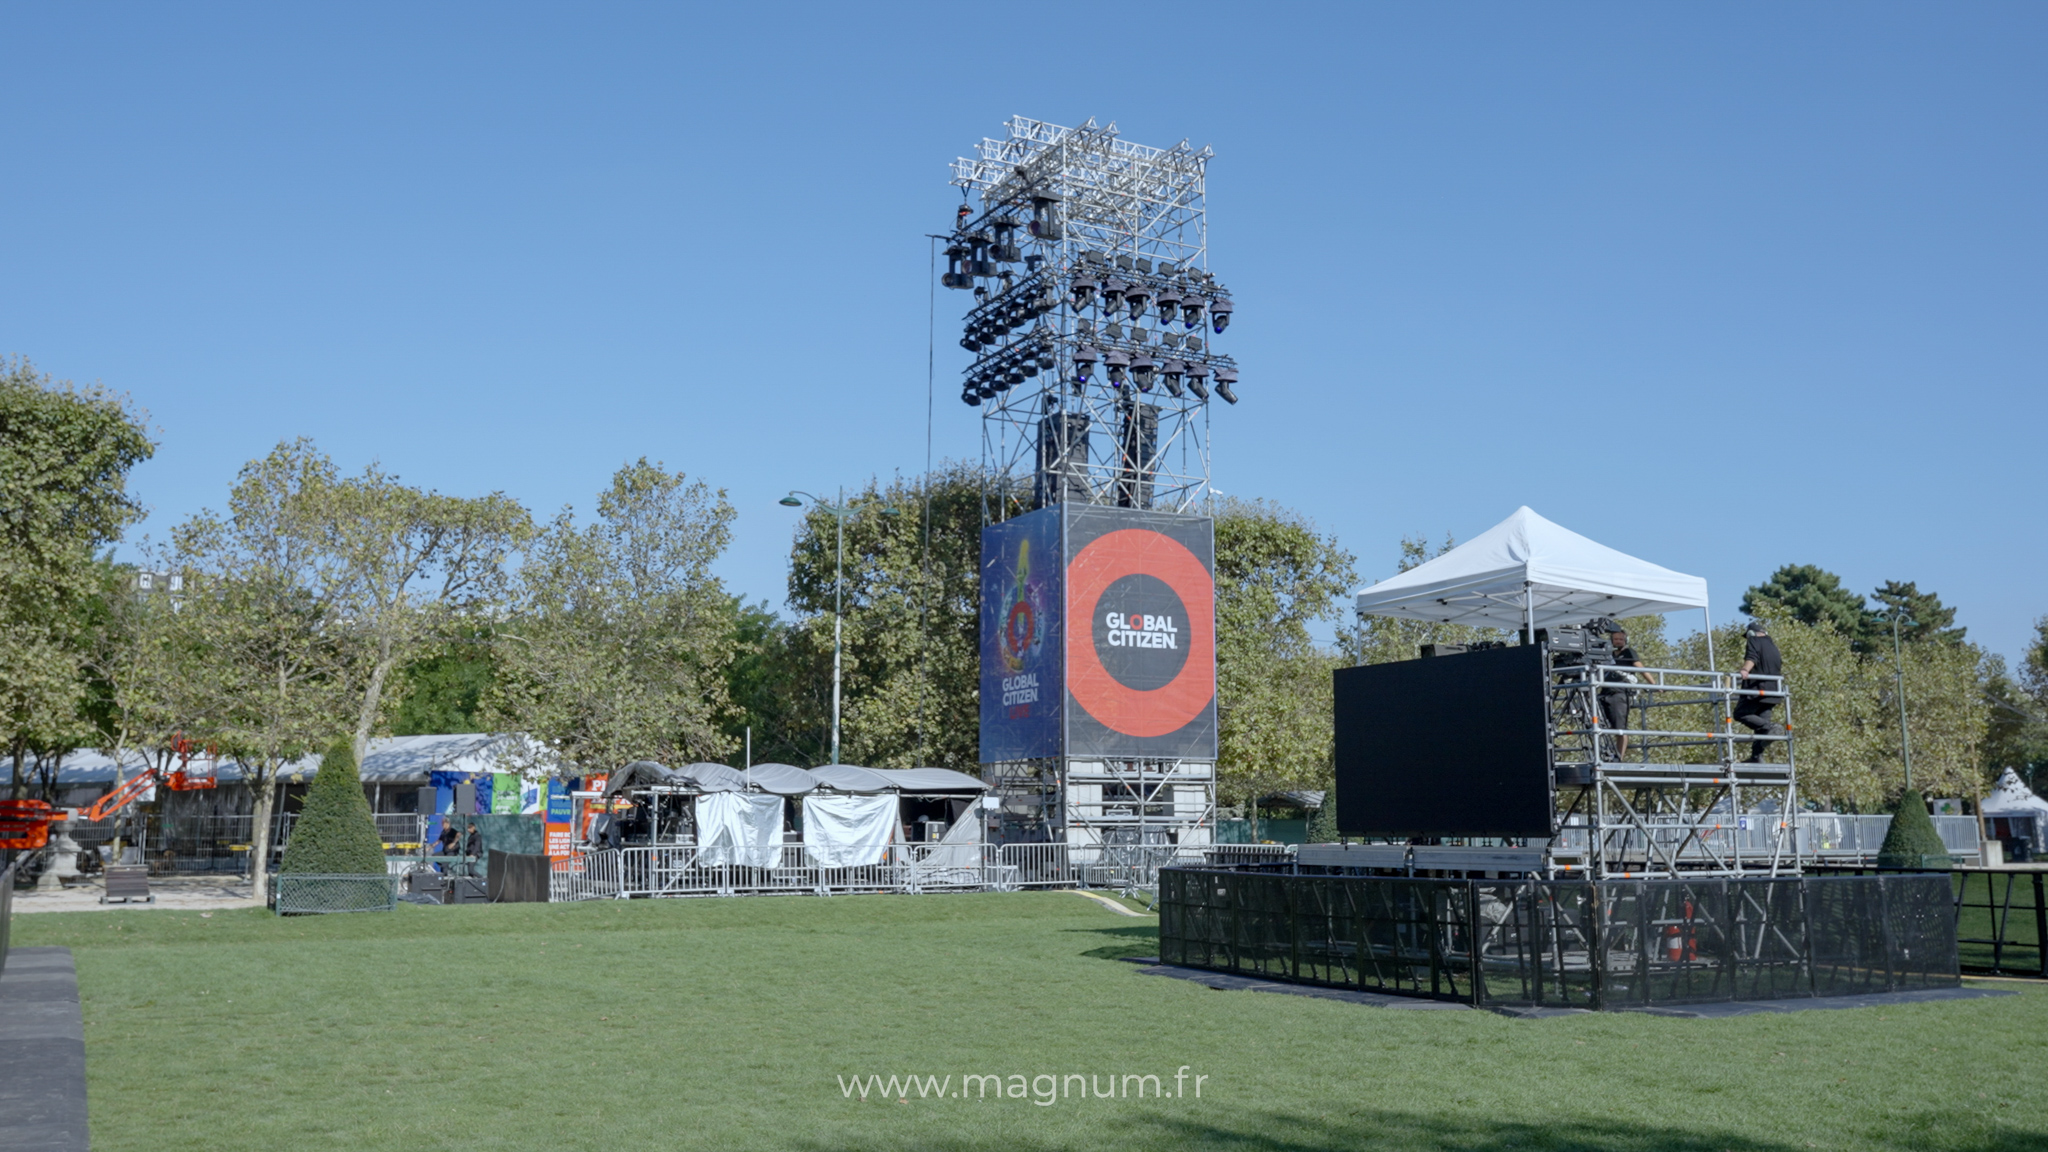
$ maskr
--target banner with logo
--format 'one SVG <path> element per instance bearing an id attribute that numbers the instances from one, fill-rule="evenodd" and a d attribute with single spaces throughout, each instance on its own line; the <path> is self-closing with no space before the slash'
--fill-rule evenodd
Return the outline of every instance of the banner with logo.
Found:
<path id="1" fill-rule="evenodd" d="M 1057 506 L 983 528 L 981 565 L 980 758 L 983 763 L 1060 755 L 1062 686 L 1061 645 L 1061 511 Z"/>
<path id="2" fill-rule="evenodd" d="M 1213 761 L 1217 753 L 1213 524 L 1208 518 L 1090 505 L 1068 505 L 1065 541 L 1066 696 L 1066 756 L 1075 757 L 1178 758 Z"/>

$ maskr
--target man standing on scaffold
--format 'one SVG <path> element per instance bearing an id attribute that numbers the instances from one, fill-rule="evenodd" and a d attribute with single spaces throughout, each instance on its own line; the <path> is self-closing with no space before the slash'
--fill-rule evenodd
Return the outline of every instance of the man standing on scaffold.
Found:
<path id="1" fill-rule="evenodd" d="M 1600 708 L 1607 727 L 1618 730 L 1628 728 L 1631 699 L 1631 689 L 1623 688 L 1602 688 L 1599 693 Z M 1640 668 L 1647 667 L 1628 643 L 1627 633 L 1617 620 L 1603 617 L 1591 625 L 1606 632 L 1613 650 L 1612 664 Z M 1628 753 L 1628 736 L 1624 734 L 1615 737 L 1618 747 L 1617 760 L 1625 760 Z M 1633 681 L 1633 674 L 1610 672 L 1605 674 L 1605 679 Z"/>
<path id="2" fill-rule="evenodd" d="M 1757 694 L 1736 696 L 1733 706 L 1733 719 L 1759 735 L 1779 735 L 1783 729 L 1769 716 L 1779 702 L 1779 697 L 1772 694 L 1782 689 L 1782 680 L 1771 679 L 1782 676 L 1782 661 L 1780 652 L 1761 620 L 1750 620 L 1745 629 L 1746 645 L 1744 658 L 1738 672 L 1740 689 Z M 1766 745 L 1764 740 L 1751 740 L 1747 763 L 1761 763 Z"/>

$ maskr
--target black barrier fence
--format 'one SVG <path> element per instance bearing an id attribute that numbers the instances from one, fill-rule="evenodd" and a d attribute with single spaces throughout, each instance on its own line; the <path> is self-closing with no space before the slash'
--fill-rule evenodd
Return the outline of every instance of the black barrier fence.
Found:
<path id="1" fill-rule="evenodd" d="M 1949 874 L 1952 883 L 1960 970 L 1967 974 L 2048 977 L 2048 882 L 2048 877 L 2038 865 L 1991 867 L 1956 867 Z M 1895 874 L 1866 866 L 1831 868 L 1827 872 L 1838 875 Z"/>
<path id="2" fill-rule="evenodd" d="M 1254 977 L 1499 1006 L 1622 1008 L 1705 1002 L 1846 995 L 1957 985 L 1957 936 L 1946 875 L 1625 881 L 1465 880 L 1298 874 L 1279 871 L 1168 868 L 1160 872 L 1160 957 L 1163 963 L 1217 969 Z"/>

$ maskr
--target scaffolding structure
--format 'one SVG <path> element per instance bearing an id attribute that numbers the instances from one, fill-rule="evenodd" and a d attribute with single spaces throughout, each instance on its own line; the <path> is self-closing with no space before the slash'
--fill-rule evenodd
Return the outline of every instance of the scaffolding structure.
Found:
<path id="1" fill-rule="evenodd" d="M 1067 127 L 1019 116 L 951 167 L 963 199 L 946 246 L 945 287 L 971 294 L 959 343 L 976 357 L 963 373 L 962 401 L 981 408 L 985 524 L 1062 503 L 1094 504 L 1186 515 L 1206 515 L 1210 506 L 1211 399 L 1236 404 L 1237 362 L 1213 347 L 1235 315 L 1231 292 L 1209 271 L 1205 170 L 1213 152 L 1183 142 L 1161 149 L 1123 139 L 1114 123 Z M 1149 887 L 1161 866 L 1211 845 L 1215 818 L 1215 763 L 1208 761 L 1062 756 L 983 766 L 1003 804 L 1001 840 L 1063 843 L 1078 867 L 1102 869 L 1108 882 Z"/>
<path id="2" fill-rule="evenodd" d="M 962 400 L 982 409 L 986 521 L 997 522 L 1028 509 L 1068 501 L 1191 513 L 1208 508 L 1210 471 L 1210 397 L 1235 404 L 1236 363 L 1209 345 L 1227 328 L 1234 308 L 1229 291 L 1209 272 L 1205 210 L 1206 146 L 1148 147 L 1120 138 L 1115 124 L 1065 127 L 1013 116 L 1001 138 L 983 139 L 975 156 L 955 160 L 951 179 L 964 196 L 949 242 L 944 286 L 973 294 L 960 343 L 977 357 L 963 374 Z"/>
<path id="3" fill-rule="evenodd" d="M 1551 756 L 1555 785 L 1553 830 L 1544 871 L 1553 877 L 1586 876 L 1596 880 L 1798 875 L 1804 852 L 1793 822 L 1799 803 L 1791 725 L 1791 700 L 1782 677 L 1739 678 L 1730 673 L 1547 659 Z M 1774 733 L 1735 730 L 1736 703 L 1745 698 L 1774 700 L 1784 713 Z M 1612 727 L 1601 707 L 1603 694 L 1627 700 L 1627 727 Z M 1754 749 L 1764 756 L 1758 763 L 1740 754 Z"/>

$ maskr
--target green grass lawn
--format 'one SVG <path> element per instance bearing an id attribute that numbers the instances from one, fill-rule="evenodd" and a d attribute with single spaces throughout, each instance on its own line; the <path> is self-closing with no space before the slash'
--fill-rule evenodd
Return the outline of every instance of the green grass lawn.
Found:
<path id="1" fill-rule="evenodd" d="M 396 913 L 279 920 L 261 911 L 40 914 L 15 918 L 16 943 L 73 948 L 84 1000 L 95 1149 L 191 1149 L 1008 1149 L 1988 1149 L 2048 1149 L 2048 1100 L 2039 1089 L 2048 1041 L 2048 992 L 1964 1002 L 1701 1021 L 1618 1014 L 1521 1021 L 1483 1012 L 1384 1010 L 1290 996 L 1220 991 L 1144 974 L 1115 957 L 1152 952 L 1152 927 L 1067 893 L 687 900 L 399 909 Z M 1015 1098 L 958 1098 L 961 1074 L 1036 1075 L 1159 1075 L 1168 1097 Z M 952 1075 L 947 1098 L 845 1096 L 841 1077 Z"/>

